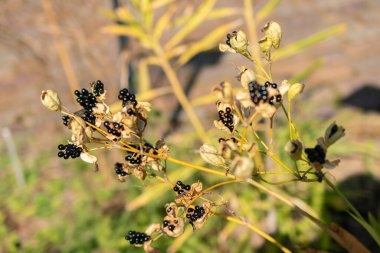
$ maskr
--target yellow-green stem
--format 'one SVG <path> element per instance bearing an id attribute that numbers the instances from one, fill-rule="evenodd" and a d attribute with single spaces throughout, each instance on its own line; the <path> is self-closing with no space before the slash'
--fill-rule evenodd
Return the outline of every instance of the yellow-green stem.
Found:
<path id="1" fill-rule="evenodd" d="M 166 57 L 161 47 L 157 45 L 153 49 L 158 59 L 160 64 L 172 87 L 173 91 L 184 110 L 188 116 L 190 121 L 194 127 L 199 136 L 203 142 L 207 142 L 208 138 L 206 133 L 199 119 L 195 113 L 192 107 L 181 86 L 177 76 L 169 62 Z"/>

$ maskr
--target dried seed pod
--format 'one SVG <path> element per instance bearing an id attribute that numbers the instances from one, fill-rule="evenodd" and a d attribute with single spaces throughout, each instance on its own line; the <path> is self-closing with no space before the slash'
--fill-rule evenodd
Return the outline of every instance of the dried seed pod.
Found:
<path id="1" fill-rule="evenodd" d="M 265 32 L 266 37 L 270 42 L 271 40 L 271 45 L 276 49 L 278 49 L 280 45 L 282 37 L 282 31 L 280 26 L 277 22 L 271 21 L 272 22 L 268 22 L 262 29 L 262 32 Z"/>
<path id="2" fill-rule="evenodd" d="M 214 91 L 217 95 L 219 101 L 226 103 L 231 103 L 233 99 L 233 92 L 231 84 L 228 82 L 221 82 L 219 86 L 214 89 Z"/>
<path id="3" fill-rule="evenodd" d="M 247 40 L 246 34 L 242 31 L 234 31 L 230 34 L 227 34 L 227 38 L 226 43 L 228 45 L 234 50 L 238 53 L 245 54 L 247 54 L 248 41 Z"/>
<path id="4" fill-rule="evenodd" d="M 206 161 L 206 162 L 216 166 L 222 166 L 226 163 L 225 162 L 224 158 L 220 155 L 218 154 L 218 150 L 216 147 L 209 144 L 203 144 L 200 149 L 200 154 L 204 161 Z"/>
<path id="5" fill-rule="evenodd" d="M 233 174 L 238 177 L 243 178 L 251 178 L 254 167 L 254 162 L 251 158 L 247 157 L 234 157 L 236 158 L 232 161 L 231 168 L 232 174 Z"/>
<path id="6" fill-rule="evenodd" d="M 298 140 L 291 140 L 290 142 L 289 140 L 285 147 L 285 150 L 288 155 L 294 160 L 296 161 L 301 159 L 301 158 L 303 147 L 302 143 Z"/>
<path id="7" fill-rule="evenodd" d="M 61 102 L 58 95 L 55 91 L 49 90 L 46 90 L 42 91 L 40 98 L 43 105 L 50 110 L 58 112 L 62 111 L 61 110 Z"/>
<path id="8" fill-rule="evenodd" d="M 175 217 L 167 215 L 167 216 L 164 217 L 162 228 L 162 232 L 166 235 L 170 237 L 177 237 L 183 234 L 184 230 L 184 226 L 185 224 L 184 219 L 179 217 Z"/>
<path id="9" fill-rule="evenodd" d="M 294 84 L 292 84 L 289 89 L 288 94 L 289 100 L 293 100 L 298 94 L 302 93 L 303 89 L 304 91 L 305 86 L 304 84 L 296 83 Z"/>
<path id="10" fill-rule="evenodd" d="M 345 135 L 345 128 L 344 130 L 343 126 L 339 126 L 334 122 L 332 123 L 331 123 L 327 129 L 326 129 L 324 137 L 324 143 L 326 144 L 326 148 L 330 146 Z"/>
<path id="11" fill-rule="evenodd" d="M 255 76 L 254 71 L 250 69 L 243 66 L 239 67 L 240 73 L 238 77 L 244 89 L 248 89 L 248 84 L 256 80 Z"/>

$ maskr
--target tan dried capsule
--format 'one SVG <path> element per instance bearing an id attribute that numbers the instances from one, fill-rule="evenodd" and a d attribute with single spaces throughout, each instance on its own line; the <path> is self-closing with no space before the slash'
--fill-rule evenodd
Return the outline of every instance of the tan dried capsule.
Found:
<path id="1" fill-rule="evenodd" d="M 247 40 L 246 34 L 242 31 L 238 31 L 238 32 L 235 31 L 231 33 L 233 34 L 228 34 L 227 37 L 227 44 L 238 53 L 245 54 L 247 54 L 248 41 Z"/>
<path id="2" fill-rule="evenodd" d="M 345 129 L 341 126 L 339 126 L 334 122 L 326 129 L 324 138 L 324 142 L 326 146 L 326 148 L 330 146 L 345 135 Z"/>
<path id="3" fill-rule="evenodd" d="M 303 150 L 303 146 L 301 142 L 297 140 L 291 140 L 286 144 L 285 149 L 286 153 L 294 160 L 296 161 L 301 159 L 302 152 Z"/>
<path id="4" fill-rule="evenodd" d="M 252 174 L 254 167 L 254 163 L 252 159 L 247 157 L 236 157 L 232 162 L 231 166 L 231 170 L 234 175 L 241 178 L 249 178 L 253 175 Z"/>
<path id="5" fill-rule="evenodd" d="M 226 103 L 231 103 L 233 100 L 233 92 L 231 84 L 228 82 L 221 82 L 219 86 L 214 89 L 214 94 L 215 92 L 217 96 L 219 101 Z"/>
<path id="6" fill-rule="evenodd" d="M 250 69 L 243 66 L 239 68 L 240 72 L 239 77 L 241 83 L 244 89 L 248 89 L 248 87 L 249 83 L 255 80 L 255 76 L 254 71 Z"/>
<path id="7" fill-rule="evenodd" d="M 206 162 L 216 166 L 223 166 L 225 163 L 225 161 L 223 157 L 219 154 L 218 155 L 218 150 L 216 147 L 209 144 L 203 144 L 200 149 L 200 154 L 204 161 L 206 161 Z"/>
<path id="8" fill-rule="evenodd" d="M 294 84 L 292 84 L 289 89 L 288 94 L 289 100 L 293 100 L 298 94 L 302 93 L 303 89 L 304 91 L 305 86 L 304 84 L 296 83 Z"/>
<path id="9" fill-rule="evenodd" d="M 280 45 L 282 37 L 282 31 L 280 26 L 277 22 L 271 21 L 272 22 L 268 22 L 262 29 L 263 32 L 265 32 L 267 38 L 271 41 L 272 45 L 275 49 L 278 49 Z"/>
<path id="10" fill-rule="evenodd" d="M 44 90 L 43 92 L 42 90 L 41 96 L 40 98 L 43 105 L 50 110 L 58 112 L 62 111 L 61 110 L 61 102 L 58 95 L 55 91 L 49 90 Z"/>

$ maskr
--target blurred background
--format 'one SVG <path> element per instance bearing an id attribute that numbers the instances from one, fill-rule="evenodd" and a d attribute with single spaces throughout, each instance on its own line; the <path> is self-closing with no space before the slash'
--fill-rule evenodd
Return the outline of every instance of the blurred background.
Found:
<path id="1" fill-rule="evenodd" d="M 110 103 L 116 102 L 119 88 L 128 87 L 153 104 L 147 136 L 152 143 L 164 136 L 174 155 L 184 160 L 202 163 L 198 158 L 197 150 L 201 144 L 186 115 L 180 108 L 163 71 L 158 66 L 144 62 L 149 53 L 135 39 L 104 32 L 104 27 L 118 23 L 112 12 L 115 8 L 132 5 L 129 1 L 114 1 L 0 0 L 0 7 L 0 131 L 0 252 L 143 252 L 131 246 L 124 238 L 128 230 L 144 230 L 149 224 L 161 222 L 164 212 L 163 205 L 174 198 L 174 193 L 160 185 L 154 186 L 133 179 L 124 183 L 118 181 L 112 165 L 123 157 L 117 151 L 99 153 L 100 172 L 94 172 L 94 167 L 77 160 L 68 161 L 57 158 L 57 145 L 65 142 L 69 135 L 58 114 L 48 111 L 41 105 L 39 97 L 42 89 L 52 89 L 58 91 L 65 106 L 73 111 L 79 109 L 73 98 L 73 91 L 99 79 L 105 83 Z M 340 166 L 328 173 L 365 217 L 370 211 L 378 220 L 380 216 L 379 201 L 375 194 L 379 192 L 380 100 L 380 49 L 378 41 L 380 37 L 380 2 L 369 0 L 304 1 L 294 0 L 273 1 L 254 1 L 253 11 L 262 15 L 256 16 L 258 37 L 262 36 L 259 30 L 266 22 L 273 20 L 281 24 L 283 35 L 282 44 L 284 55 L 273 64 L 273 75 L 276 82 L 295 79 L 307 85 L 305 91 L 296 101 L 293 118 L 306 142 L 311 146 L 329 124 L 335 120 L 346 128 L 346 137 L 329 150 L 329 156 L 342 159 Z M 328 236 L 284 206 L 254 190 L 235 185 L 218 191 L 237 212 L 290 247 L 311 252 L 343 252 Z M 218 44 L 226 39 L 222 36 L 193 56 L 184 64 L 174 65 L 178 77 L 203 125 L 217 141 L 219 134 L 211 130 L 217 115 L 213 96 L 207 96 L 222 81 L 229 81 L 237 86 L 238 66 L 251 64 L 240 55 L 217 52 Z M 239 226 L 211 218 L 203 229 L 192 233 L 190 226 L 180 239 L 162 239 L 154 244 L 165 252 L 277 252 L 276 248 L 264 242 L 262 238 Z M 376 252 L 376 244 L 346 212 L 343 204 L 321 184 L 294 184 L 283 189 L 308 203 L 327 221 L 336 222 L 358 237 L 366 246 Z M 212 8 L 226 8 L 227 13 L 205 20 L 187 36 L 184 43 L 195 43 L 223 24 L 234 22 L 234 29 L 246 30 L 243 14 L 243 1 L 217 0 Z M 185 25 L 179 18 L 191 17 L 204 1 L 158 1 L 175 5 L 177 20 L 163 36 L 162 41 L 166 41 Z M 191 183 L 200 179 L 209 185 L 217 180 L 177 166 L 169 166 L 168 170 L 173 172 L 172 179 Z M 280 115 L 275 124 L 275 145 L 281 154 L 287 138 L 286 120 Z M 166 4 L 153 9 L 156 19 L 165 12 Z M 275 165 L 267 161 L 268 166 Z"/>

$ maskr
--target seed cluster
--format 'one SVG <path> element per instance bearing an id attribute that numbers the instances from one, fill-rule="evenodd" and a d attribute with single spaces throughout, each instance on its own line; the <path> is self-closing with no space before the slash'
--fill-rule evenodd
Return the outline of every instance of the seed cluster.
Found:
<path id="1" fill-rule="evenodd" d="M 322 147 L 320 145 L 316 145 L 314 148 L 307 148 L 306 147 L 305 152 L 307 155 L 308 159 L 311 163 L 318 162 L 322 164 L 325 163 L 326 154 Z"/>
<path id="2" fill-rule="evenodd" d="M 269 104 L 274 105 L 275 102 L 279 103 L 280 102 L 281 102 L 282 97 L 280 94 L 273 96 L 269 96 L 268 88 L 277 89 L 278 85 L 275 83 L 265 82 L 264 86 L 259 84 L 255 81 L 253 81 L 249 83 L 249 89 L 251 100 L 255 105 L 258 105 L 262 100 L 265 104 L 268 100 Z"/>
<path id="3" fill-rule="evenodd" d="M 229 32 L 226 36 L 227 37 L 226 44 L 231 47 L 230 39 L 235 36 L 237 35 L 237 31 L 233 31 L 231 35 Z"/>
<path id="4" fill-rule="evenodd" d="M 115 171 L 117 175 L 124 176 L 125 176 L 129 174 L 127 173 L 123 170 L 123 164 L 119 163 L 115 163 Z"/>
<path id="5" fill-rule="evenodd" d="M 63 124 L 66 126 L 68 126 L 69 123 L 71 118 L 69 117 L 71 116 L 65 115 L 63 117 L 62 115 Z"/>
<path id="6" fill-rule="evenodd" d="M 125 89 L 120 90 L 118 98 L 123 101 L 123 107 L 125 107 L 128 103 L 132 105 L 134 107 L 136 107 L 138 103 L 135 97 L 135 94 L 131 93 L 130 93 L 128 89 L 124 88 Z"/>
<path id="7" fill-rule="evenodd" d="M 95 95 L 96 96 L 98 97 L 104 93 L 104 84 L 99 80 L 98 80 L 94 83 L 93 92 Z"/>
<path id="8" fill-rule="evenodd" d="M 87 109 L 84 113 L 84 115 L 80 117 L 85 121 L 91 123 L 93 125 L 95 125 L 96 118 L 91 111 L 87 111 Z"/>
<path id="9" fill-rule="evenodd" d="M 234 116 L 230 107 L 228 107 L 224 110 L 226 111 L 221 110 L 218 112 L 219 116 L 218 122 L 219 121 L 221 121 L 224 125 L 225 126 L 232 132 L 234 128 L 234 122 L 233 118 Z"/>
<path id="10" fill-rule="evenodd" d="M 127 155 L 128 154 L 125 158 L 125 160 L 133 165 L 134 164 L 141 164 L 143 156 L 141 153 L 137 152 L 127 151 Z M 151 153 L 155 155 L 157 155 L 158 154 L 154 147 L 150 144 L 147 142 L 145 142 L 143 146 L 143 153 Z M 136 149 L 140 151 L 141 149 L 140 145 L 136 144 L 133 144 L 129 146 L 131 146 Z"/>
<path id="11" fill-rule="evenodd" d="M 188 218 L 191 222 L 195 222 L 196 220 L 200 219 L 204 216 L 205 212 L 205 210 L 204 208 L 199 206 L 195 206 L 195 208 L 188 208 L 187 211 L 186 218 Z"/>
<path id="12" fill-rule="evenodd" d="M 124 129 L 124 127 L 122 123 L 119 123 L 106 121 L 103 123 L 107 130 L 107 132 L 115 136 L 120 137 L 121 135 L 121 133 Z"/>
<path id="13" fill-rule="evenodd" d="M 69 144 L 65 145 L 61 144 L 57 147 L 60 151 L 58 153 L 58 157 L 62 157 L 65 159 L 71 158 L 75 159 L 75 158 L 79 157 L 83 150 L 82 148 L 77 146 L 74 144 Z"/>
<path id="14" fill-rule="evenodd" d="M 180 195 L 184 193 L 185 191 L 189 191 L 191 188 L 191 186 L 190 185 L 186 185 L 182 182 L 181 181 L 177 181 L 176 185 L 173 188 L 174 191 L 176 192 Z"/>
<path id="15" fill-rule="evenodd" d="M 142 245 L 146 242 L 152 239 L 151 238 L 151 237 L 146 234 L 147 233 L 133 231 L 129 231 L 125 238 L 125 239 L 129 241 L 131 245 Z"/>
<path id="16" fill-rule="evenodd" d="M 96 98 L 93 93 L 89 92 L 88 90 L 83 88 L 82 91 L 77 90 L 73 93 L 77 96 L 77 102 L 87 111 L 88 111 L 92 112 L 92 108 L 96 106 Z"/>

